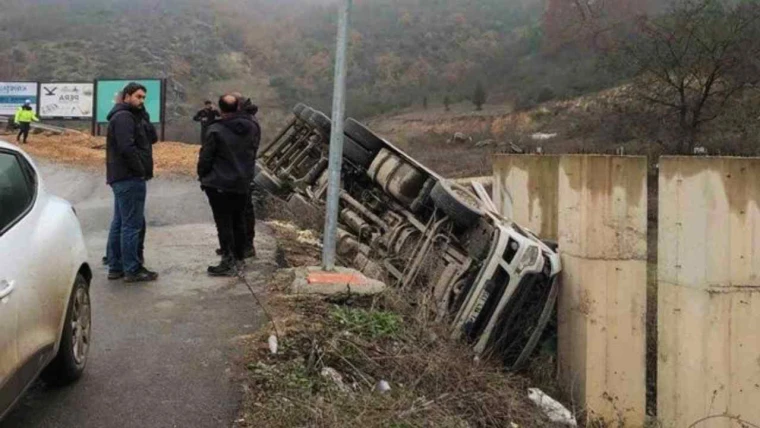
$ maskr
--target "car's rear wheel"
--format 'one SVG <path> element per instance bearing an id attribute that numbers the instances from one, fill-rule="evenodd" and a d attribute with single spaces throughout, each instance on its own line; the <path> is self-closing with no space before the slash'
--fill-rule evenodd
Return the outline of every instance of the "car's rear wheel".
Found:
<path id="1" fill-rule="evenodd" d="M 47 383 L 55 385 L 66 385 L 79 379 L 83 374 L 87 361 L 91 338 L 91 305 L 89 293 L 89 285 L 85 277 L 78 273 L 76 278 L 71 296 L 69 301 L 58 353 L 54 359 L 42 373 L 42 377 Z"/>

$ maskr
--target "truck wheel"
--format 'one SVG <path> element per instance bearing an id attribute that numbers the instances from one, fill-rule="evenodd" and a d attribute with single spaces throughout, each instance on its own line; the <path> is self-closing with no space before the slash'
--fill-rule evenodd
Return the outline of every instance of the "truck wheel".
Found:
<path id="1" fill-rule="evenodd" d="M 303 110 L 307 108 L 305 104 L 301 103 L 299 103 L 295 105 L 292 110 L 293 114 L 297 117 L 300 117 L 300 115 L 303 111 Z"/>
<path id="2" fill-rule="evenodd" d="M 345 124 L 344 133 L 350 137 L 372 153 L 376 153 L 386 146 L 385 142 L 379 137 L 366 127 L 354 119 L 348 118 Z"/>
<path id="3" fill-rule="evenodd" d="M 325 134 L 329 135 L 331 131 L 331 121 L 325 114 L 320 111 L 315 110 L 311 117 L 311 122 L 316 126 L 322 130 Z"/>
<path id="4" fill-rule="evenodd" d="M 76 277 L 71 296 L 69 300 L 58 353 L 51 363 L 46 367 L 42 374 L 42 378 L 51 385 L 60 386 L 69 384 L 79 379 L 82 375 L 86 365 L 91 339 L 91 305 L 89 293 L 89 285 L 87 280 L 79 273 Z"/>
<path id="5" fill-rule="evenodd" d="M 374 158 L 373 154 L 351 138 L 344 138 L 343 157 L 356 166 L 366 170 L 370 165 Z"/>
<path id="6" fill-rule="evenodd" d="M 254 178 L 254 183 L 257 188 L 265 191 L 275 196 L 283 196 L 287 194 L 288 190 L 284 182 L 266 170 L 262 169 Z"/>
<path id="7" fill-rule="evenodd" d="M 314 110 L 308 106 L 304 106 L 304 108 L 300 111 L 301 112 L 296 114 L 299 119 L 305 122 L 309 123 L 310 121 L 311 116 L 314 114 Z"/>
<path id="8" fill-rule="evenodd" d="M 446 180 L 440 180 L 433 188 L 430 196 L 437 208 L 438 208 L 451 218 L 457 225 L 468 228 L 476 224 L 483 217 L 483 211 L 479 199 L 473 194 L 460 185 Z"/>

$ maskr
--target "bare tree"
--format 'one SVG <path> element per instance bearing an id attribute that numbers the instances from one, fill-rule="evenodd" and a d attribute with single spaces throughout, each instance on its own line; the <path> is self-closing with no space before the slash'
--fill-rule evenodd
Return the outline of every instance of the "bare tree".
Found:
<path id="1" fill-rule="evenodd" d="M 760 68 L 758 62 L 760 43 L 758 27 L 760 23 L 760 5 L 754 2 L 728 4 L 718 0 L 678 0 L 667 13 L 654 19 L 641 19 L 633 36 L 617 50 L 620 58 L 634 69 L 635 77 L 632 87 L 636 96 L 650 104 L 662 107 L 676 120 L 681 134 L 676 148 L 679 153 L 691 153 L 695 145 L 702 125 L 719 117 L 725 110 L 726 104 L 746 89 L 754 88 L 760 79 Z"/>

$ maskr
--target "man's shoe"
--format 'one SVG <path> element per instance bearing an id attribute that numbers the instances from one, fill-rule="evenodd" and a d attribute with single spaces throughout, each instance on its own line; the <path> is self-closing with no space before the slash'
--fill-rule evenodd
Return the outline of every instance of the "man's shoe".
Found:
<path id="1" fill-rule="evenodd" d="M 221 248 L 217 248 L 219 249 L 216 249 L 215 254 L 219 256 L 223 255 L 223 250 Z"/>
<path id="2" fill-rule="evenodd" d="M 247 248 L 244 253 L 244 258 L 247 259 L 256 258 L 256 252 L 255 247 L 249 247 L 251 248 Z"/>
<path id="3" fill-rule="evenodd" d="M 124 272 L 120 271 L 109 271 L 107 276 L 108 280 L 115 280 L 123 278 L 125 276 Z"/>
<path id="4" fill-rule="evenodd" d="M 236 276 L 237 272 L 235 262 L 228 259 L 223 259 L 219 265 L 215 266 L 208 266 L 207 272 L 210 276 L 219 277 L 232 277 Z"/>
<path id="5" fill-rule="evenodd" d="M 158 276 L 158 273 L 149 271 L 143 267 L 135 273 L 131 274 L 125 274 L 124 281 L 128 283 L 149 282 L 157 280 Z"/>

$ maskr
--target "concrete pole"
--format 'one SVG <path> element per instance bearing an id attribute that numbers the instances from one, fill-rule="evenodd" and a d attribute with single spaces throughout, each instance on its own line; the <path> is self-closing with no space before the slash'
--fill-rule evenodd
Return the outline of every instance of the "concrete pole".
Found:
<path id="1" fill-rule="evenodd" d="M 332 271 L 335 267 L 335 261 L 339 204 L 342 158 L 344 137 L 343 133 L 345 114 L 345 102 L 347 63 L 346 59 L 350 12 L 352 5 L 352 0 L 341 0 L 339 8 L 338 33 L 337 38 L 331 134 L 329 154 L 327 203 L 323 247 L 323 270 Z"/>

